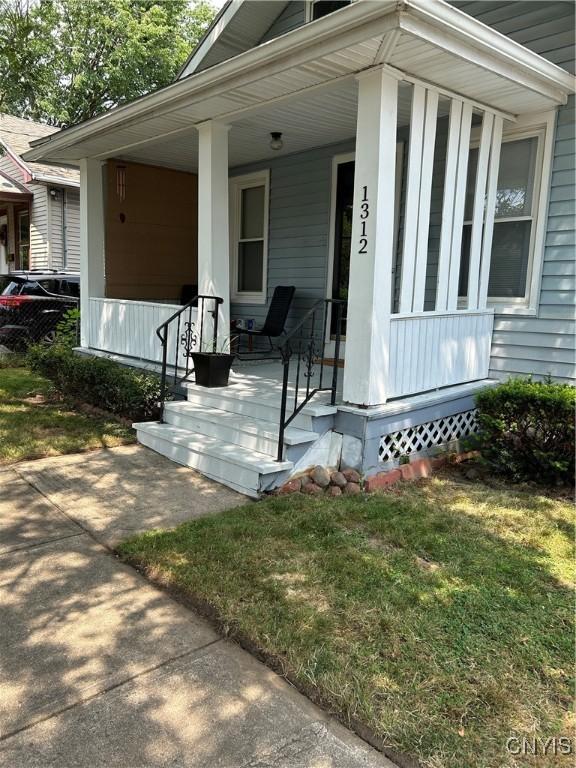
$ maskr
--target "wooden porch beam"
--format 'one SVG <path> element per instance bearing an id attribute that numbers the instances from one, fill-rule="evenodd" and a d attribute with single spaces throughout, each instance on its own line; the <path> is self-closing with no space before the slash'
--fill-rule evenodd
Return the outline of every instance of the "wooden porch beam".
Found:
<path id="1" fill-rule="evenodd" d="M 99 161 L 91 159 L 81 159 L 80 164 L 80 296 L 82 304 L 81 321 L 81 347 L 89 348 L 91 338 L 89 302 L 90 297 L 105 297 L 105 237 L 103 164 Z"/>
<path id="2" fill-rule="evenodd" d="M 478 309 L 485 309 L 487 305 L 488 286 L 492 247 L 498 178 L 503 128 L 503 121 L 501 117 L 495 115 L 493 125 L 486 195 L 486 208 L 484 226 L 484 236 L 482 244 L 481 261 L 479 268 Z"/>
<path id="3" fill-rule="evenodd" d="M 423 149 L 419 211 L 418 236 L 416 252 L 416 262 L 412 312 L 422 312 L 424 308 L 426 277 L 428 256 L 428 245 L 432 191 L 434 158 L 439 100 L 437 92 L 428 90 L 426 101 L 426 113 L 424 129 L 424 145 Z"/>
<path id="4" fill-rule="evenodd" d="M 457 310 L 462 239 L 466 190 L 472 115 L 472 105 L 463 103 L 459 133 L 458 153 L 454 189 L 453 214 L 450 243 L 450 265 L 448 281 L 447 310 Z"/>
<path id="5" fill-rule="evenodd" d="M 406 314 L 412 310 L 412 304 L 418 228 L 419 205 L 424 135 L 424 120 L 426 104 L 426 91 L 422 86 L 414 85 L 413 89 L 411 110 L 406 197 L 405 205 L 404 232 L 399 311 Z"/>
<path id="6" fill-rule="evenodd" d="M 395 233 L 394 216 L 398 80 L 382 70 L 375 70 L 359 76 L 359 90 L 357 124 L 352 233 L 348 303 L 346 354 L 343 387 L 344 400 L 355 405 L 366 406 L 386 403 L 390 356 L 390 329 L 392 302 L 392 273 Z"/>
<path id="7" fill-rule="evenodd" d="M 228 168 L 228 137 L 230 126 L 216 121 L 209 121 L 198 126 L 199 142 L 198 185 L 198 274 L 199 294 L 222 297 L 223 301 L 219 306 L 217 346 L 219 351 L 226 345 L 230 332 L 230 262 Z M 205 317 L 204 322 L 210 322 L 210 318 Z M 213 309 L 206 304 L 206 311 Z M 204 338 L 211 338 L 208 333 Z"/>
<path id="8" fill-rule="evenodd" d="M 485 211 L 486 189 L 494 119 L 494 115 L 486 111 L 483 116 L 474 190 L 474 198 L 472 218 L 472 226 L 469 259 L 468 284 L 467 296 L 469 309 L 476 309 L 478 305 L 479 279 L 482 243 L 485 235 L 484 221 Z"/>

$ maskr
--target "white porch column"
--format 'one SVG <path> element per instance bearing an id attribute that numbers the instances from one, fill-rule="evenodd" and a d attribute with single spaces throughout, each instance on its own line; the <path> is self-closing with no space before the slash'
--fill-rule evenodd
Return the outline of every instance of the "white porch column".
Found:
<path id="1" fill-rule="evenodd" d="M 220 351 L 230 333 L 230 314 L 229 203 L 228 180 L 228 134 L 230 126 L 214 121 L 208 121 L 197 126 L 199 137 L 198 183 L 198 281 L 200 294 L 219 296 L 225 301 L 220 307 L 218 322 L 218 350 Z"/>
<path id="2" fill-rule="evenodd" d="M 472 116 L 472 104 L 451 99 L 448 139 L 446 154 L 446 165 L 442 214 L 442 221 L 437 283 L 436 311 L 456 311 L 458 302 L 458 288 L 460 268 L 463 225 Z"/>
<path id="3" fill-rule="evenodd" d="M 89 301 L 90 297 L 105 297 L 105 234 L 103 180 L 103 163 L 97 160 L 83 159 L 80 162 L 80 284 L 81 306 L 81 347 L 90 347 L 90 308 Z"/>
<path id="4" fill-rule="evenodd" d="M 406 184 L 407 188 L 406 196 L 399 307 L 399 312 L 403 314 L 424 311 L 425 288 L 428 254 L 428 243 L 434 156 L 438 107 L 438 93 L 415 84 L 413 88 L 410 128 L 408 172 Z"/>
<path id="5" fill-rule="evenodd" d="M 359 76 L 353 216 L 346 340 L 346 354 L 343 387 L 343 400 L 354 404 L 368 406 L 386 402 L 389 357 L 390 320 L 392 305 L 392 268 L 393 264 L 395 180 L 398 85 L 397 79 L 383 70 L 374 70 Z"/>

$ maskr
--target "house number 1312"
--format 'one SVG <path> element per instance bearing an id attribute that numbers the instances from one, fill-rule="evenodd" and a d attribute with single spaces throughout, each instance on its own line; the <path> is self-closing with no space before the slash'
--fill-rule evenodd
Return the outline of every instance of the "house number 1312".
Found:
<path id="1" fill-rule="evenodd" d="M 369 216 L 369 204 L 367 192 L 367 186 L 363 186 L 363 196 L 361 204 L 361 211 L 360 215 L 361 231 L 359 254 L 367 254 L 368 240 L 366 232 L 366 221 Z"/>

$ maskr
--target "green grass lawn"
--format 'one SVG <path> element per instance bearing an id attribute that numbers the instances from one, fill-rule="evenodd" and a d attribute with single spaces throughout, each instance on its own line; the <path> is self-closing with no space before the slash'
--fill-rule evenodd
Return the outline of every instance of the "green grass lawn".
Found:
<path id="1" fill-rule="evenodd" d="M 506 739 L 515 734 L 546 737 L 568 735 L 573 661 L 573 509 L 570 503 L 529 492 L 469 483 L 448 477 L 417 483 L 406 483 L 380 495 L 321 500 L 302 496 L 277 497 L 183 525 L 172 531 L 148 533 L 123 544 L 121 554 L 155 579 L 216 614 L 223 630 L 256 650 L 310 696 L 352 726 L 366 725 L 388 748 L 417 758 L 429 768 L 504 768 L 523 765 L 571 765 L 572 758 L 548 757 L 539 762 L 505 753 Z"/>
<path id="2" fill-rule="evenodd" d="M 24 367 L 0 367 L 0 465 L 23 460 L 113 446 L 134 442 L 132 429 L 111 417 L 83 413 L 56 399 L 49 382 Z"/>

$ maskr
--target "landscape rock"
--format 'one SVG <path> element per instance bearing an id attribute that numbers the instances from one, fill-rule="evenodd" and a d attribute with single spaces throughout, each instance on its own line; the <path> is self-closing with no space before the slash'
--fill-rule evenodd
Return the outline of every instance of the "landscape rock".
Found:
<path id="1" fill-rule="evenodd" d="M 279 491 L 280 494 L 289 494 L 299 492 L 301 489 L 301 478 L 295 478 L 288 481 L 282 485 Z"/>
<path id="2" fill-rule="evenodd" d="M 346 486 L 343 491 L 345 495 L 357 495 L 361 493 L 361 488 L 359 484 L 352 482 L 348 482 Z"/>
<path id="3" fill-rule="evenodd" d="M 318 495 L 322 494 L 324 489 L 315 483 L 311 482 L 306 485 L 302 488 L 302 492 L 309 495 Z"/>
<path id="4" fill-rule="evenodd" d="M 332 485 L 327 488 L 327 495 L 331 496 L 332 497 L 338 497 L 342 495 L 342 489 L 336 485 Z"/>
<path id="5" fill-rule="evenodd" d="M 480 479 L 481 475 L 479 471 L 475 468 L 471 468 L 467 469 L 464 474 L 467 480 L 471 481 L 475 481 L 479 479 Z"/>
<path id="6" fill-rule="evenodd" d="M 303 490 L 305 486 L 311 483 L 313 483 L 313 481 L 309 475 L 305 475 L 300 478 L 302 490 Z"/>
<path id="7" fill-rule="evenodd" d="M 348 469 L 344 469 L 341 474 L 343 475 L 347 482 L 359 484 L 361 478 L 359 473 L 355 470 L 350 468 Z"/>
<path id="8" fill-rule="evenodd" d="M 331 474 L 330 479 L 331 485 L 336 486 L 340 488 L 344 488 L 347 484 L 347 480 L 342 472 L 336 471 Z"/>
<path id="9" fill-rule="evenodd" d="M 312 470 L 311 475 L 310 475 L 315 484 L 323 488 L 327 487 L 330 483 L 330 474 L 326 468 L 319 465 Z"/>

